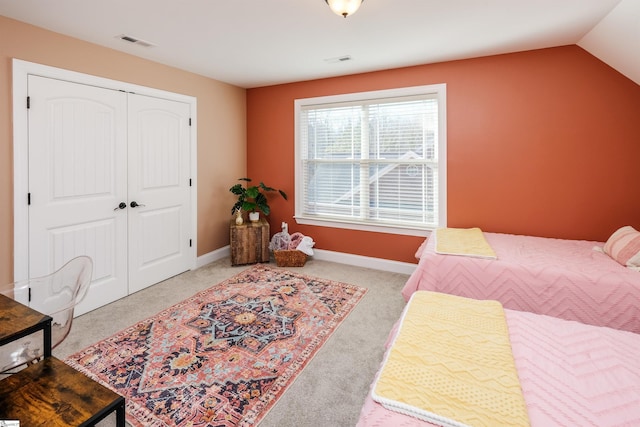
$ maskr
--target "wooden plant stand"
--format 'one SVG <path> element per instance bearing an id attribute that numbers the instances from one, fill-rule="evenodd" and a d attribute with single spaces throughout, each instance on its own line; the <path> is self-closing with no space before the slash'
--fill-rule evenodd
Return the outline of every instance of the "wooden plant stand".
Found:
<path id="1" fill-rule="evenodd" d="M 238 226 L 233 219 L 230 223 L 230 235 L 231 263 L 233 266 L 269 262 L 270 256 L 269 250 L 270 230 L 269 224 L 263 217 L 259 221 L 255 222 L 248 221 Z"/>

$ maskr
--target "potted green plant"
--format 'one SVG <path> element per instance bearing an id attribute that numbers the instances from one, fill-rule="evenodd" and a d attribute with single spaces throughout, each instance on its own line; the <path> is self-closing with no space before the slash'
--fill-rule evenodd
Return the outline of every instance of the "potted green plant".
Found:
<path id="1" fill-rule="evenodd" d="M 236 184 L 228 190 L 239 198 L 231 209 L 231 213 L 241 219 L 241 213 L 244 211 L 249 212 L 250 221 L 258 221 L 260 211 L 265 215 L 269 215 L 270 209 L 266 193 L 271 192 L 278 192 L 287 201 L 287 194 L 283 191 L 267 186 L 261 181 L 259 185 L 249 186 L 249 182 L 253 181 L 249 178 L 240 178 L 239 181 L 246 181 L 245 187 L 240 183 Z"/>

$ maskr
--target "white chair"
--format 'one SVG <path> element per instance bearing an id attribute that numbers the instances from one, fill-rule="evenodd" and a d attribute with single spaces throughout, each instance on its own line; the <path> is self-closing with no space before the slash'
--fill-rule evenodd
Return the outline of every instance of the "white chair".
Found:
<path id="1" fill-rule="evenodd" d="M 80 256 L 69 261 L 55 272 L 49 275 L 17 282 L 0 287 L 0 293 L 51 317 L 52 316 L 51 339 L 53 349 L 66 338 L 70 330 L 73 319 L 75 306 L 83 300 L 91 283 L 93 263 L 90 257 Z M 29 363 L 43 356 L 44 352 L 42 334 L 37 333 L 0 347 L 0 373 L 5 373 L 10 370 Z"/>

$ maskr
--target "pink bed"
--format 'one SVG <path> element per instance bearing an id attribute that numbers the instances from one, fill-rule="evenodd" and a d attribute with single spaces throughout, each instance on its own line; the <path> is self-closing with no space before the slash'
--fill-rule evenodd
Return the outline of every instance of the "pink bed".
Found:
<path id="1" fill-rule="evenodd" d="M 438 254 L 434 253 L 434 239 L 427 239 L 415 254 L 420 262 L 401 292 L 407 301 L 415 290 L 427 290 L 452 294 L 477 299 L 492 299 L 500 301 L 505 308 L 543 314 L 593 325 L 603 326 L 640 333 L 640 272 L 622 266 L 605 254 L 592 248 L 605 245 L 598 242 L 556 239 L 492 233 L 484 233 L 486 239 L 497 255 L 497 260 Z"/>
<path id="2" fill-rule="evenodd" d="M 532 427 L 575 426 L 588 427 L 639 426 L 640 420 L 640 335 L 629 332 L 593 326 L 536 314 L 505 309 L 513 354 L 530 421 Z M 361 412 L 357 427 L 411 427 L 434 426 L 430 423 L 386 409 L 368 395 Z M 392 331 L 391 338 L 396 334 Z"/>

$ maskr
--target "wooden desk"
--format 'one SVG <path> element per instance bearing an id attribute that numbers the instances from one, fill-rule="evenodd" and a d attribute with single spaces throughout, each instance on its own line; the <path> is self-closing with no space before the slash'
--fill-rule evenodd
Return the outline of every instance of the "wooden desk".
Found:
<path id="1" fill-rule="evenodd" d="M 240 225 L 236 225 L 234 219 L 230 223 L 230 236 L 231 262 L 232 266 L 269 262 L 270 258 L 269 246 L 270 236 L 270 229 L 269 224 L 263 217 L 259 221 L 253 222 L 246 222 Z"/>
<path id="2" fill-rule="evenodd" d="M 43 330 L 43 345 L 44 357 L 51 357 L 51 326 L 52 318 L 15 301 L 4 295 L 0 295 L 0 346 L 4 345 L 16 340 L 30 335 L 40 330 Z M 2 361 L 0 361 L 0 366 L 2 365 Z"/>
<path id="3" fill-rule="evenodd" d="M 0 381 L 0 420 L 20 420 L 20 427 L 41 426 L 55 427 L 70 426 L 92 426 L 115 411 L 117 427 L 125 427 L 125 399 L 121 396 L 98 383 L 54 357 L 48 357 Z"/>

